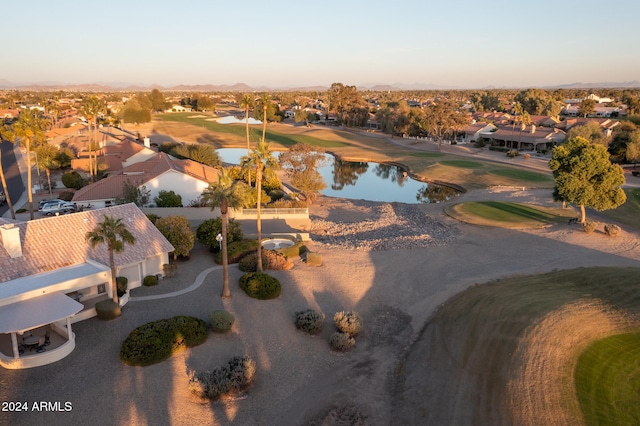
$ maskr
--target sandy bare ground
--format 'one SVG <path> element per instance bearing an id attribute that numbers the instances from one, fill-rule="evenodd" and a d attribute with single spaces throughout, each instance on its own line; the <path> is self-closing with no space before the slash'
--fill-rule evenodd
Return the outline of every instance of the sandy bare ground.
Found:
<path id="1" fill-rule="evenodd" d="M 249 298 L 233 284 L 231 300 L 220 300 L 221 272 L 218 268 L 206 276 L 201 286 L 183 295 L 165 299 L 129 302 L 121 318 L 106 323 L 93 319 L 74 325 L 78 346 L 70 356 L 55 364 L 30 370 L 0 372 L 0 401 L 70 401 L 74 406 L 71 412 L 40 413 L 0 413 L 0 424 L 198 424 L 269 425 L 518 424 L 536 410 L 555 404 L 544 400 L 544 392 L 525 398 L 531 404 L 511 404 L 511 412 L 492 413 L 491 399 L 501 395 L 485 388 L 491 367 L 486 357 L 470 357 L 459 377 L 452 377 L 446 365 L 452 362 L 449 354 L 424 333 L 425 325 L 443 303 L 470 286 L 506 276 L 532 274 L 576 267 L 601 266 L 640 266 L 638 234 L 626 231 L 614 240 L 599 232 L 588 236 L 569 224 L 529 231 L 482 228 L 458 223 L 442 213 L 442 204 L 416 207 L 456 233 L 456 238 L 446 244 L 421 248 L 392 250 L 338 249 L 311 243 L 311 249 L 323 254 L 323 266 L 314 268 L 297 261 L 293 270 L 272 272 L 284 285 L 280 298 L 263 302 Z M 117 358 L 120 344 L 132 329 L 146 322 L 175 315 L 193 315 L 204 319 L 213 309 L 226 309 L 237 317 L 231 334 L 210 336 L 204 345 L 178 353 L 164 363 L 142 368 L 125 367 Z M 215 402 L 198 400 L 188 392 L 188 378 L 192 371 L 217 367 L 235 355 L 249 355 L 258 363 L 256 381 L 246 393 Z M 534 365 L 542 360 L 555 363 L 564 361 L 537 350 L 551 343 L 547 341 L 533 349 L 525 339 L 520 348 L 523 373 L 509 382 L 513 395 L 544 388 L 550 377 Z M 345 223 L 376 220 L 376 204 L 323 198 L 311 209 L 315 218 Z M 364 319 L 364 330 L 352 351 L 345 354 L 333 353 L 328 346 L 334 312 L 355 309 Z M 179 290 L 192 284 L 200 272 L 214 265 L 207 251 L 198 246 L 189 262 L 182 264 L 175 278 L 163 280 L 158 287 L 132 290 L 133 298 Z M 498 188 L 467 193 L 455 202 L 487 199 L 551 203 L 549 191 L 525 191 Z M 599 321 L 597 306 L 584 306 L 580 317 L 549 319 L 551 325 L 540 324 L 529 332 L 531 342 L 549 339 L 549 335 L 539 330 L 556 329 L 563 334 L 576 320 Z M 308 307 L 324 312 L 327 318 L 321 335 L 309 336 L 296 330 L 293 324 L 294 312 Z M 464 333 L 446 337 L 456 345 L 484 344 L 465 341 Z M 624 321 L 613 318 L 606 330 L 624 326 Z M 235 283 L 242 273 L 232 267 L 231 280 Z M 518 379 L 540 374 L 535 383 Z M 486 328 L 488 342 L 494 331 Z"/>

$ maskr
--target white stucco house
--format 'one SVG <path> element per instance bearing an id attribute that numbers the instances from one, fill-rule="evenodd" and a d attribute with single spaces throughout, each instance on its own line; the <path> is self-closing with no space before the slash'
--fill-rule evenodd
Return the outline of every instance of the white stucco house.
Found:
<path id="1" fill-rule="evenodd" d="M 161 190 L 174 192 L 182 197 L 183 205 L 188 205 L 191 201 L 196 200 L 209 185 L 209 183 L 217 182 L 220 174 L 220 170 L 189 160 L 174 159 L 165 153 L 159 153 L 144 161 L 138 162 L 124 168 L 121 172 L 110 175 L 106 178 L 85 187 L 76 192 L 72 201 L 80 205 L 86 205 L 90 204 L 94 207 L 102 207 L 114 205 L 117 199 L 122 197 L 123 184 L 126 180 L 139 187 L 143 186 L 150 191 L 150 199 L 149 206 L 153 206 L 153 200 Z"/>
<path id="2" fill-rule="evenodd" d="M 139 287 L 146 275 L 163 275 L 163 265 L 169 263 L 168 253 L 175 249 L 140 210 L 133 203 L 112 207 L 22 222 L 0 218 L 0 311 L 0 366 L 11 369 L 28 368 L 48 364 L 63 358 L 74 350 L 76 337 L 70 324 L 96 315 L 95 303 L 112 297 L 111 275 L 108 250 L 104 243 L 93 249 L 84 236 L 104 220 L 105 215 L 121 219 L 136 241 L 134 245 L 126 245 L 123 252 L 115 253 L 116 275 L 128 277 L 128 289 Z"/>

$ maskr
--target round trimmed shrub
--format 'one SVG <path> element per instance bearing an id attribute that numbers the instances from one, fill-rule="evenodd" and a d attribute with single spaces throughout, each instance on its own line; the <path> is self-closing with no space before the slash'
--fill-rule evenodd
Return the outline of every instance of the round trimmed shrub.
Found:
<path id="1" fill-rule="evenodd" d="M 149 276 L 145 276 L 143 280 L 143 285 L 146 286 L 154 286 L 158 284 L 158 277 L 155 275 L 147 275 Z"/>
<path id="2" fill-rule="evenodd" d="M 119 276 L 117 278 L 116 276 L 116 281 L 117 293 L 118 297 L 123 297 L 125 293 L 126 294 L 128 286 L 128 277 Z"/>
<path id="3" fill-rule="evenodd" d="M 617 225 L 613 224 L 607 224 L 604 226 L 604 230 L 607 235 L 611 237 L 616 237 L 621 232 L 621 228 Z"/>
<path id="4" fill-rule="evenodd" d="M 347 333 L 339 332 L 335 332 L 331 335 L 329 343 L 332 349 L 338 351 L 344 352 L 350 350 L 355 344 L 355 339 Z"/>
<path id="5" fill-rule="evenodd" d="M 268 250 L 262 249 L 262 261 L 264 269 L 277 270 L 288 270 L 293 267 L 293 263 L 289 262 L 285 256 L 272 250 Z M 246 272 L 255 272 L 257 268 L 257 252 L 249 253 L 241 259 L 238 266 L 241 271 Z"/>
<path id="6" fill-rule="evenodd" d="M 253 382 L 256 370 L 256 363 L 248 356 L 242 357 L 236 356 L 230 360 L 227 364 L 209 371 L 198 372 L 190 379 L 189 386 L 192 392 L 200 396 L 212 399 L 216 399 L 223 395 L 244 390 Z"/>
<path id="7" fill-rule="evenodd" d="M 337 328 L 340 332 L 349 334 L 350 336 L 354 337 L 359 334 L 362 328 L 362 320 L 356 312 L 352 311 L 347 312 L 343 311 L 337 312 L 334 316 L 334 322 Z"/>
<path id="8" fill-rule="evenodd" d="M 596 228 L 598 224 L 596 221 L 588 220 L 587 220 L 582 224 L 584 232 L 588 233 L 592 233 Z"/>
<path id="9" fill-rule="evenodd" d="M 119 304 L 110 299 L 106 299 L 96 303 L 95 308 L 97 313 L 97 317 L 102 320 L 109 320 L 117 318 L 121 315 L 121 308 Z"/>
<path id="10" fill-rule="evenodd" d="M 324 319 L 324 315 L 323 314 L 311 309 L 300 311 L 295 312 L 295 325 L 297 329 L 301 330 L 310 334 L 318 334 L 321 330 Z"/>
<path id="11" fill-rule="evenodd" d="M 150 322 L 134 329 L 122 343 L 120 351 L 120 358 L 125 364 L 133 366 L 145 366 L 158 363 L 168 358 L 175 352 L 184 348 L 197 346 L 205 342 L 208 336 L 208 328 L 206 322 L 198 318 L 187 316 L 178 316 L 171 318 Z"/>
<path id="12" fill-rule="evenodd" d="M 215 310 L 209 314 L 209 323 L 212 331 L 222 333 L 226 332 L 230 330 L 236 318 L 230 313 L 224 310 Z"/>
<path id="13" fill-rule="evenodd" d="M 250 297 L 262 300 L 273 299 L 279 297 L 281 290 L 281 285 L 279 280 L 267 274 L 260 272 L 250 272 L 240 277 L 239 284 L 240 286 Z"/>

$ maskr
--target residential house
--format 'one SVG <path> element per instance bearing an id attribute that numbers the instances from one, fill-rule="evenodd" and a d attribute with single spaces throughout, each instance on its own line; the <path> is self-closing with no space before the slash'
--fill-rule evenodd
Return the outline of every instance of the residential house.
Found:
<path id="1" fill-rule="evenodd" d="M 489 138 L 491 133 L 498 128 L 491 123 L 481 122 L 469 124 L 462 129 L 463 135 L 462 143 L 466 143 L 475 142 L 480 138 Z"/>
<path id="2" fill-rule="evenodd" d="M 145 186 L 150 192 L 150 205 L 161 190 L 173 191 L 177 194 L 181 195 L 184 205 L 188 205 L 192 201 L 198 199 L 211 182 L 218 182 L 220 170 L 187 159 L 183 160 L 174 159 L 165 153 L 157 153 L 152 158 L 126 166 L 121 172 L 111 174 L 104 179 L 84 187 L 76 192 L 72 201 L 78 204 L 90 204 L 96 207 L 101 207 L 113 205 L 117 199 L 123 196 L 123 184 L 128 181 L 139 187 Z"/>
<path id="3" fill-rule="evenodd" d="M 524 128 L 520 126 L 501 126 L 495 131 L 488 135 L 487 139 L 491 141 L 494 145 L 513 148 L 513 149 L 539 151 L 544 150 L 548 150 L 565 140 L 566 136 L 565 132 L 556 128 L 548 128 L 531 125 Z"/>
<path id="4" fill-rule="evenodd" d="M 101 170 L 111 172 L 119 172 L 128 166 L 136 163 L 145 161 L 157 155 L 156 151 L 137 142 L 126 138 L 116 143 L 107 141 L 100 149 L 97 153 Z M 78 153 L 78 158 L 72 160 L 71 166 L 73 170 L 85 172 L 89 172 L 89 155 L 88 151 L 82 151 Z"/>
<path id="5" fill-rule="evenodd" d="M 588 118 L 578 117 L 574 118 L 570 117 L 563 120 L 555 126 L 557 128 L 567 132 L 573 127 L 587 124 L 589 122 L 595 122 L 599 124 L 603 131 L 606 137 L 610 137 L 612 134 L 614 128 L 620 124 L 619 121 L 608 118 Z"/>
<path id="6" fill-rule="evenodd" d="M 123 252 L 115 253 L 116 275 L 128 277 L 128 289 L 139 287 L 146 275 L 163 275 L 163 265 L 168 263 L 168 253 L 175 249 L 140 210 L 133 203 L 104 209 L 99 209 L 23 222 L 0 219 L 0 339 L 0 365 L 6 368 L 27 368 L 48 364 L 63 358 L 74 350 L 76 337 L 71 328 L 72 323 L 95 316 L 95 303 L 112 297 L 111 274 L 109 263 L 109 253 L 104 243 L 93 248 L 86 240 L 86 233 L 93 230 L 107 215 L 122 220 L 137 242 L 126 246 Z M 45 338 L 50 344 L 44 347 Z"/>

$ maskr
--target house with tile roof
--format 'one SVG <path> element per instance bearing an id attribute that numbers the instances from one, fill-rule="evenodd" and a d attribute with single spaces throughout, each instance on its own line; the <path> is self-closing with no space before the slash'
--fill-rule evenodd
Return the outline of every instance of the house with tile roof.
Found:
<path id="1" fill-rule="evenodd" d="M 482 122 L 475 122 L 465 126 L 462 130 L 463 134 L 464 133 L 462 142 L 473 142 L 477 141 L 480 137 L 489 137 L 490 133 L 496 130 L 496 126 L 490 123 Z"/>
<path id="2" fill-rule="evenodd" d="M 161 152 L 146 160 L 126 166 L 120 173 L 111 174 L 106 178 L 95 183 L 84 187 L 76 192 L 72 201 L 78 204 L 90 204 L 96 207 L 103 207 L 115 204 L 116 200 L 123 197 L 123 184 L 127 181 L 139 187 L 145 186 L 150 192 L 150 202 L 157 196 L 161 190 L 173 191 L 177 194 L 181 195 L 184 205 L 188 205 L 192 201 L 198 199 L 211 182 L 218 182 L 220 170 L 188 159 L 179 160 Z"/>
<path id="3" fill-rule="evenodd" d="M 534 125 L 523 127 L 519 126 L 499 126 L 496 131 L 489 134 L 487 139 L 491 141 L 493 145 L 508 147 L 515 149 L 538 151 L 545 149 L 549 150 L 554 146 L 564 141 L 566 137 L 565 132 L 556 128 L 541 127 Z"/>
<path id="4" fill-rule="evenodd" d="M 163 275 L 163 265 L 169 263 L 168 253 L 175 249 L 140 210 L 134 203 L 23 222 L 0 219 L 0 318 L 0 365 L 7 368 L 27 368 L 51 363 L 68 355 L 75 346 L 75 337 L 70 324 L 96 315 L 95 304 L 99 301 L 112 298 L 111 273 L 109 266 L 109 253 L 105 244 L 92 248 L 85 238 L 86 233 L 93 230 L 107 215 L 122 220 L 135 239 L 135 245 L 126 245 L 124 252 L 115 253 L 116 274 L 128 278 L 128 289 L 139 287 L 146 275 Z M 45 335 L 50 345 L 39 344 L 34 354 L 33 347 Z"/>

